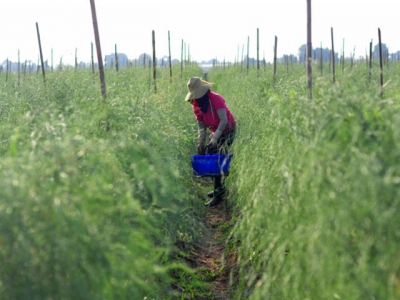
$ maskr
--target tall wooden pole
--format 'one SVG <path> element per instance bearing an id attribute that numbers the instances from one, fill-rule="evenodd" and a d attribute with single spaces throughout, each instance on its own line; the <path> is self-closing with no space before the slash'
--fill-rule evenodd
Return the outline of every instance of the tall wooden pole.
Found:
<path id="1" fill-rule="evenodd" d="M 119 69 L 119 65 L 118 56 L 117 48 L 117 44 L 115 44 L 115 64 L 116 70 L 118 73 Z"/>
<path id="2" fill-rule="evenodd" d="M 242 44 L 242 49 L 241 64 L 241 73 L 243 71 L 244 57 L 244 44 Z"/>
<path id="3" fill-rule="evenodd" d="M 7 57 L 6 66 L 6 84 L 8 82 L 9 70 L 9 60 Z"/>
<path id="4" fill-rule="evenodd" d="M 103 99 L 104 101 L 107 97 L 106 90 L 105 77 L 101 49 L 99 33 L 98 26 L 97 17 L 96 13 L 95 2 L 94 0 L 90 0 L 92 16 L 94 30 L 95 40 L 96 45 L 98 62 L 99 74 L 101 86 L 101 91 Z"/>
<path id="5" fill-rule="evenodd" d="M 184 42 L 182 38 L 181 47 L 181 77 L 182 79 L 183 71 L 183 48 Z"/>
<path id="6" fill-rule="evenodd" d="M 380 80 L 381 88 L 383 88 L 383 61 L 382 50 L 381 35 L 381 31 L 379 27 L 378 29 L 379 44 L 379 48 L 380 64 Z"/>
<path id="7" fill-rule="evenodd" d="M 185 41 L 184 46 L 184 65 L 185 67 L 188 66 L 188 51 L 187 49 L 188 45 Z"/>
<path id="8" fill-rule="evenodd" d="M 78 63 L 77 52 L 77 48 L 75 48 L 75 71 L 78 67 Z"/>
<path id="9" fill-rule="evenodd" d="M 322 43 L 321 41 L 320 48 L 320 65 L 321 77 L 323 73 L 323 54 Z"/>
<path id="10" fill-rule="evenodd" d="M 259 61 L 259 28 L 257 28 L 257 75 L 259 75 L 260 64 Z"/>
<path id="11" fill-rule="evenodd" d="M 276 80 L 277 61 L 277 44 L 278 40 L 276 35 L 275 37 L 274 50 L 274 70 L 273 68 L 274 84 Z"/>
<path id="12" fill-rule="evenodd" d="M 345 53 L 344 49 L 345 45 L 345 39 L 343 39 L 343 43 L 342 56 L 342 74 L 344 73 L 345 57 Z"/>
<path id="13" fill-rule="evenodd" d="M 335 59 L 334 42 L 333 29 L 331 26 L 331 44 L 332 50 L 331 55 L 332 53 L 331 57 L 332 55 L 331 59 L 332 61 L 332 76 L 334 84 L 335 82 Z"/>
<path id="14" fill-rule="evenodd" d="M 247 51 L 247 76 L 249 72 L 249 38 L 248 36 Z"/>
<path id="15" fill-rule="evenodd" d="M 94 53 L 93 48 L 93 41 L 91 44 L 91 62 L 92 74 L 94 74 L 94 56 L 93 51 Z"/>
<path id="16" fill-rule="evenodd" d="M 153 73 L 154 87 L 154 91 L 157 92 L 156 83 L 156 60 L 155 43 L 155 32 L 153 29 L 152 34 L 152 39 L 153 55 Z"/>
<path id="17" fill-rule="evenodd" d="M 43 78 L 44 83 L 46 80 L 45 75 L 45 71 L 43 59 L 42 49 L 40 35 L 38 24 L 36 21 L 37 36 L 38 38 L 39 51 L 40 53 L 41 66 Z"/>
<path id="18" fill-rule="evenodd" d="M 312 99 L 312 48 L 312 28 L 311 23 L 312 25 L 311 4 L 311 0 L 307 0 L 307 80 L 308 84 L 309 98 Z"/>
<path id="19" fill-rule="evenodd" d="M 370 45 L 369 64 L 369 75 L 371 79 L 372 71 L 372 55 L 373 57 L 372 50 L 372 42 L 371 40 Z"/>
<path id="20" fill-rule="evenodd" d="M 18 87 L 20 87 L 20 50 L 18 50 Z"/>
<path id="21" fill-rule="evenodd" d="M 170 31 L 168 31 L 168 39 L 169 55 L 169 61 L 170 77 L 170 83 L 172 80 L 172 68 L 171 53 L 170 37 Z"/>

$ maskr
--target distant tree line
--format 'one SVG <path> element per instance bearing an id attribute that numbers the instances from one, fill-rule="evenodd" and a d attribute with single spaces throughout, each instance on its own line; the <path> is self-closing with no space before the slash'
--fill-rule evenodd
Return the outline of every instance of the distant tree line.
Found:
<path id="1" fill-rule="evenodd" d="M 138 66 L 148 67 L 153 65 L 153 60 L 151 54 L 141 53 L 137 59 L 129 59 L 127 55 L 123 53 L 118 53 L 117 60 L 114 53 L 105 56 L 104 63 L 105 68 L 115 68 L 117 63 L 120 68 Z M 18 71 L 18 67 L 19 67 L 22 72 L 40 71 L 41 66 L 30 61 L 21 62 L 19 66 L 18 66 L 18 62 L 13 62 L 9 60 L 5 60 L 0 66 L 0 72 L 7 70 L 13 72 Z M 306 53 L 306 45 L 304 44 L 299 47 L 297 55 L 291 54 L 282 56 L 277 59 L 278 63 L 305 63 Z M 327 62 L 331 60 L 331 50 L 328 48 L 322 48 L 318 47 L 313 49 L 312 56 L 314 60 L 320 61 L 322 55 L 322 61 Z M 389 53 L 389 50 L 386 44 L 382 44 L 382 49 L 383 57 L 386 61 L 393 60 L 400 60 L 400 51 Z M 160 67 L 167 67 L 169 64 L 169 56 L 164 56 L 161 58 L 157 59 L 156 64 Z M 91 68 L 91 62 L 76 62 L 74 67 L 78 69 Z M 212 59 L 208 61 L 202 61 L 201 64 L 220 65 L 225 64 L 225 61 L 220 61 L 216 59 Z M 250 66 L 255 66 L 258 61 L 254 58 L 245 56 L 242 63 L 247 63 L 247 59 Z M 373 47 L 373 60 L 379 60 L 379 46 L 378 44 Z M 342 59 L 343 53 L 335 52 L 335 61 Z M 176 59 L 172 59 L 171 64 L 181 64 L 180 60 Z M 345 60 L 354 59 L 352 52 L 347 58 L 345 53 Z M 54 66 L 49 66 L 48 61 L 45 61 L 45 69 L 49 69 Z M 259 60 L 261 64 L 267 64 L 265 58 Z M 62 60 L 61 59 L 57 68 L 63 68 Z M 184 59 L 184 64 L 192 63 Z M 367 54 L 366 52 L 365 57 L 369 57 L 369 48 Z M 95 63 L 95 67 L 97 68 L 97 63 Z"/>
<path id="2" fill-rule="evenodd" d="M 328 48 L 322 48 L 318 47 L 313 49 L 312 58 L 316 60 L 320 61 L 322 56 L 322 62 L 326 62 L 331 60 L 331 50 Z M 389 60 L 400 60 L 400 51 L 393 53 L 389 53 L 389 50 L 386 44 L 382 44 L 382 52 L 384 57 Z M 298 54 L 299 59 L 300 63 L 304 63 L 306 56 L 306 45 L 304 44 L 299 47 Z M 379 44 L 374 46 L 372 55 L 374 60 L 379 59 Z M 339 61 L 340 57 L 342 60 L 343 53 L 335 52 L 335 61 Z M 346 56 L 345 52 L 345 59 L 352 59 L 353 53 Z M 369 57 L 369 48 L 367 53 L 366 53 L 365 57 Z"/>
<path id="3" fill-rule="evenodd" d="M 119 67 L 146 66 L 153 66 L 153 60 L 151 55 L 145 53 L 141 54 L 137 59 L 130 60 L 126 54 L 122 53 L 118 53 L 117 60 L 114 53 L 104 56 L 104 68 L 115 68 L 117 61 Z M 5 71 L 15 72 L 18 71 L 18 62 L 13 62 L 9 60 L 5 60 L 0 66 L 0 72 Z M 30 61 L 26 61 L 24 62 L 20 62 L 20 70 L 25 70 L 31 72 L 40 70 L 41 66 L 39 62 L 37 64 Z M 164 56 L 161 58 L 157 59 L 156 65 L 162 67 L 167 67 L 169 64 L 169 56 Z M 82 62 L 76 62 L 74 66 L 68 66 L 79 69 L 91 68 L 91 62 Z M 66 66 L 64 66 L 61 59 L 60 62 L 55 68 L 61 69 Z M 46 69 L 53 68 L 49 64 L 47 60 L 44 63 Z M 177 64 L 181 62 L 176 59 L 172 59 L 171 62 L 173 64 Z M 97 69 L 98 65 L 96 61 L 94 64 Z"/>

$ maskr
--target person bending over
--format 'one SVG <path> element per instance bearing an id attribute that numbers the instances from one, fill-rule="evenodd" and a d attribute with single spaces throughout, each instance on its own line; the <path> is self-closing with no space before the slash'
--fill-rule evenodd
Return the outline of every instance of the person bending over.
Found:
<path id="1" fill-rule="evenodd" d="M 198 77 L 191 77 L 187 83 L 188 93 L 185 100 L 191 103 L 193 107 L 193 111 L 197 121 L 198 127 L 198 132 L 197 149 L 199 155 L 203 155 L 207 152 L 208 154 L 219 153 L 228 153 L 229 149 L 233 142 L 236 130 L 236 121 L 233 115 L 227 106 L 224 98 L 220 95 L 210 90 L 212 84 Z M 207 194 L 212 199 L 204 205 L 210 207 L 217 205 L 223 201 L 226 189 L 222 181 L 222 176 L 216 176 L 214 179 L 214 189 Z M 207 129 L 211 132 L 208 145 L 206 145 L 206 133 Z"/>

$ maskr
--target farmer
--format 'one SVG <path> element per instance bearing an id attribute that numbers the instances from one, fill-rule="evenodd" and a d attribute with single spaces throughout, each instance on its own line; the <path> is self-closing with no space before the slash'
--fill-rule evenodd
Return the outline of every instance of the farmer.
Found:
<path id="1" fill-rule="evenodd" d="M 236 128 L 236 121 L 226 104 L 224 98 L 220 95 L 210 90 L 212 84 L 203 80 L 198 77 L 191 77 L 188 82 L 187 85 L 189 91 L 185 99 L 192 104 L 194 113 L 198 124 L 198 132 L 197 149 L 199 155 L 218 153 L 227 153 L 234 139 Z M 214 179 L 214 189 L 207 194 L 212 199 L 204 205 L 210 207 L 217 205 L 223 201 L 226 190 L 222 181 L 222 176 L 216 176 Z M 206 131 L 207 127 L 210 131 L 209 142 L 206 147 Z"/>

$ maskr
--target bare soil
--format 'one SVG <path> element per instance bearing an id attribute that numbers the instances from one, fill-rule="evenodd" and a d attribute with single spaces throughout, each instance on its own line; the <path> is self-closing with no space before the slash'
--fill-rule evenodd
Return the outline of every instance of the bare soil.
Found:
<path id="1" fill-rule="evenodd" d="M 204 275 L 213 295 L 208 297 L 196 297 L 196 299 L 232 299 L 231 291 L 237 280 L 236 267 L 237 256 L 234 247 L 229 246 L 231 242 L 228 239 L 229 233 L 233 225 L 231 217 L 231 213 L 229 199 L 229 194 L 222 203 L 214 207 L 206 208 L 203 219 L 204 224 L 208 230 L 203 236 L 201 240 L 192 248 L 191 255 L 191 265 L 195 268 L 196 272 L 200 272 Z M 209 198 L 200 196 L 199 201 L 207 202 Z"/>

